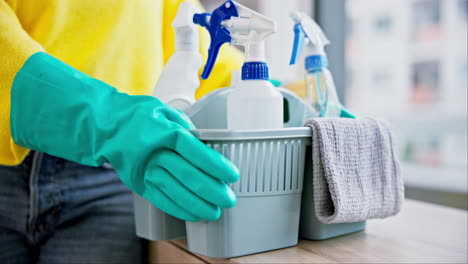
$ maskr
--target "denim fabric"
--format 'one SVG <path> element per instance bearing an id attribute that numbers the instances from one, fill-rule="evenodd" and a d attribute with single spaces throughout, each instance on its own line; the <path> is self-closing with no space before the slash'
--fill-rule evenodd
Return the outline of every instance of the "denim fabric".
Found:
<path id="1" fill-rule="evenodd" d="M 135 234 L 132 198 L 131 192 L 120 180 L 115 171 L 104 167 L 95 168 L 81 165 L 42 153 L 32 152 L 21 165 L 10 167 L 0 166 L 0 263 L 142 263 L 143 243 Z"/>

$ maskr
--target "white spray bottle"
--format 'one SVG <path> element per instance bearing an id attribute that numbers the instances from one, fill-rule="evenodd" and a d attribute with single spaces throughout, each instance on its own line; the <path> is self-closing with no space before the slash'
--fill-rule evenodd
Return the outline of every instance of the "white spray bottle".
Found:
<path id="1" fill-rule="evenodd" d="M 192 19 L 194 14 L 201 11 L 198 7 L 191 3 L 187 2 L 182 2 L 179 7 L 178 11 L 172 25 L 175 30 L 176 37 L 175 40 L 175 52 L 171 57 L 164 68 L 154 89 L 153 95 L 163 102 L 175 107 L 182 111 L 195 102 L 195 94 L 196 90 L 199 86 L 198 72 L 202 64 L 202 58 L 199 52 L 199 39 L 197 27 L 193 24 Z"/>
<path id="2" fill-rule="evenodd" d="M 194 23 L 205 27 L 210 34 L 211 38 L 207 61 L 201 77 L 205 80 L 209 76 L 216 60 L 220 48 L 225 42 L 245 46 L 245 60 L 242 70 L 242 80 L 236 84 L 227 100 L 227 121 L 228 129 L 241 130 L 276 129 L 283 127 L 283 98 L 281 94 L 268 80 L 268 67 L 266 63 L 264 42 L 267 36 L 276 32 L 276 24 L 270 19 L 233 1 L 229 0 L 209 14 L 196 14 L 193 19 Z"/>
<path id="3" fill-rule="evenodd" d="M 306 101 L 310 103 L 320 115 L 320 117 L 344 117 L 353 118 L 354 116 L 346 110 L 344 106 L 339 101 L 332 75 L 328 69 L 328 60 L 324 49 L 330 42 L 321 29 L 312 18 L 301 12 L 292 12 L 291 17 L 295 23 L 294 30 L 295 36 L 290 64 L 295 64 L 301 53 L 304 45 L 308 44 L 310 48 L 310 54 L 306 57 L 305 62 L 306 76 L 305 74 L 306 90 Z"/>

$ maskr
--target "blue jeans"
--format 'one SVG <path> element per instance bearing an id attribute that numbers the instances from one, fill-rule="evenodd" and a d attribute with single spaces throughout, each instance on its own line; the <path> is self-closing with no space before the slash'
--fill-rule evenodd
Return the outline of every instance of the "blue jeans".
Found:
<path id="1" fill-rule="evenodd" d="M 0 263 L 142 263 L 143 243 L 135 234 L 132 197 L 131 191 L 122 183 L 114 170 L 102 167 L 96 168 L 81 165 L 42 153 L 31 152 L 22 164 L 12 167 L 0 166 Z"/>

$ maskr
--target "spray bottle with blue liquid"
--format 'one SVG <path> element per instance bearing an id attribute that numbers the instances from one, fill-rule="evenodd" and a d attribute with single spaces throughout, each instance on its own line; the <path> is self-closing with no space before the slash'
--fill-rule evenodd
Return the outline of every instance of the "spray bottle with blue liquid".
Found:
<path id="1" fill-rule="evenodd" d="M 306 101 L 313 106 L 318 113 L 320 117 L 343 117 L 354 118 L 354 115 L 348 112 L 340 102 L 337 95 L 335 86 L 332 75 L 328 69 L 328 60 L 324 49 L 330 42 L 321 29 L 312 18 L 301 12 L 294 12 L 290 15 L 294 22 L 294 41 L 290 65 L 295 64 L 300 56 L 305 45 L 308 45 L 310 49 L 310 54 L 306 57 L 305 62 L 306 76 L 305 74 L 306 90 Z"/>
<path id="2" fill-rule="evenodd" d="M 245 46 L 245 62 L 242 68 L 241 79 L 234 87 L 227 100 L 227 123 L 228 129 L 241 130 L 274 129 L 283 128 L 283 98 L 280 92 L 268 81 L 269 75 L 265 55 L 265 38 L 277 31 L 275 21 L 233 1 L 229 0 L 210 13 L 194 14 L 193 22 L 207 29 L 211 37 L 211 41 L 208 53 L 208 58 L 201 77 L 203 79 L 208 78 L 215 63 L 219 50 L 224 43 L 230 43 Z"/>

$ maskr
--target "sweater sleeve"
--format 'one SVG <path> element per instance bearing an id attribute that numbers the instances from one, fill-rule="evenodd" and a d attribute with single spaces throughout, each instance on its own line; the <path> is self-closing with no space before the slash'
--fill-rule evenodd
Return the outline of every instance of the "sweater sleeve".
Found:
<path id="1" fill-rule="evenodd" d="M 237 49 L 225 43 L 221 48 L 217 59 L 210 76 L 207 80 L 200 80 L 200 86 L 196 92 L 196 99 L 200 98 L 204 95 L 216 89 L 229 86 L 231 81 L 231 73 L 234 69 L 240 71 L 243 63 L 244 55 Z M 179 6 L 182 0 L 166 0 L 164 5 L 163 34 L 164 62 L 166 63 L 174 52 L 175 33 L 171 25 L 176 15 Z M 210 44 L 210 37 L 206 29 L 199 27 L 200 45 L 200 52 L 203 58 L 203 63 L 205 63 L 208 55 L 208 48 Z M 191 2 L 199 6 L 201 6 L 198 0 L 188 0 Z M 201 74 L 203 67 L 200 70 L 199 74 Z"/>
<path id="2" fill-rule="evenodd" d="M 35 53 L 42 50 L 41 46 L 30 37 L 23 29 L 20 22 L 8 4 L 4 0 L 0 0 L 0 165 L 17 165 L 22 161 L 29 151 L 29 150 L 14 143 L 11 135 L 10 126 L 10 111 L 11 87 L 16 74 L 28 58 Z"/>

